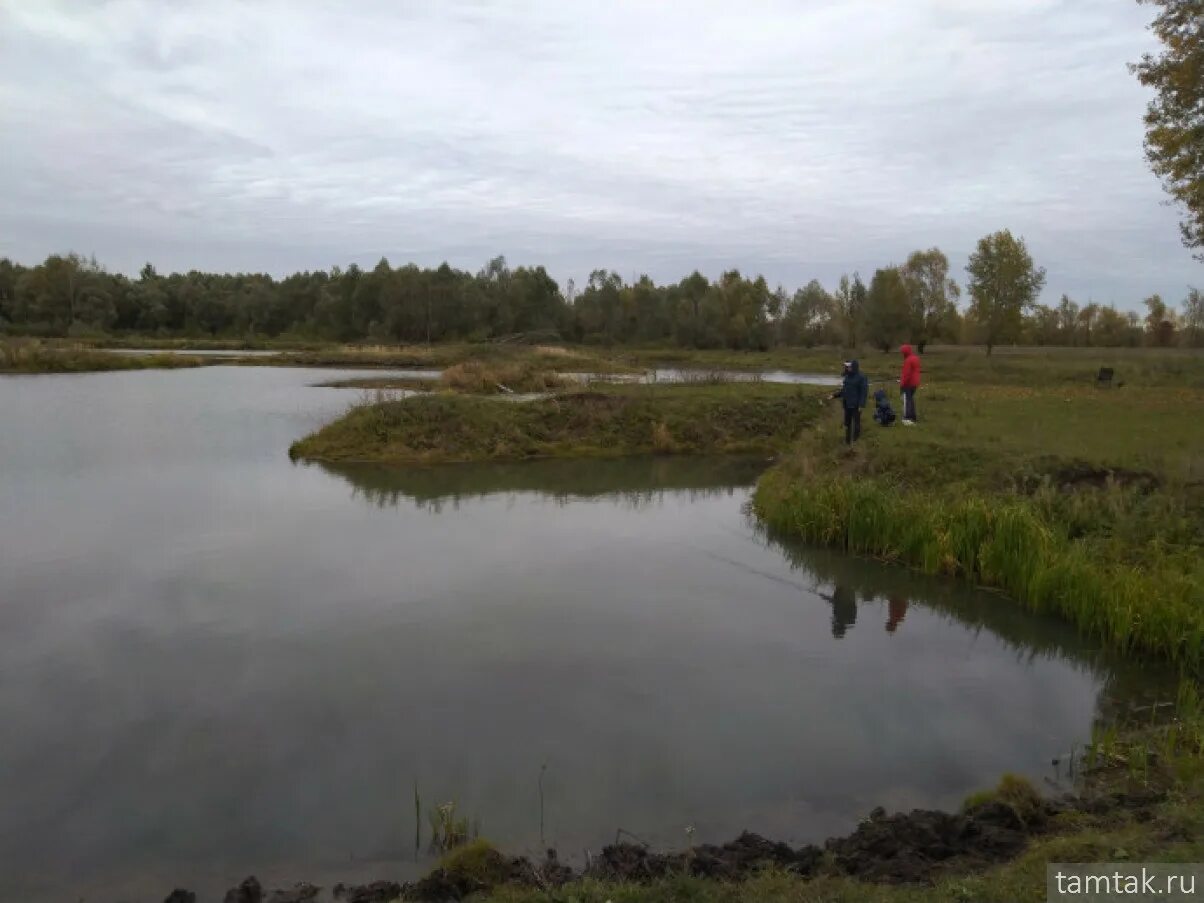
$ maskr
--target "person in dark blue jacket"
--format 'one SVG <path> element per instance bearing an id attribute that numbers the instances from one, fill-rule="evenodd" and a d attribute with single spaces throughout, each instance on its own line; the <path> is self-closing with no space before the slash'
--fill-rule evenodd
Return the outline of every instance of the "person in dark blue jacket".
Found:
<path id="1" fill-rule="evenodd" d="M 859 439 L 861 430 L 861 410 L 866 406 L 868 395 L 868 380 L 860 371 L 858 360 L 845 361 L 842 388 L 834 393 L 832 398 L 841 398 L 844 412 L 845 442 L 850 445 Z"/>

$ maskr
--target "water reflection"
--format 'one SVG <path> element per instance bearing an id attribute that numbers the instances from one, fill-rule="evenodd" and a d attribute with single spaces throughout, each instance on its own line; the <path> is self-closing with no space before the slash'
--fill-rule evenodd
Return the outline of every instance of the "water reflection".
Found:
<path id="1" fill-rule="evenodd" d="M 1179 679 L 1172 669 L 1148 663 L 1139 663 L 1104 649 L 1061 620 L 1034 615 L 994 591 L 970 589 L 957 580 L 927 576 L 896 566 L 890 566 L 783 537 L 753 524 L 753 528 L 771 547 L 780 550 L 796 571 L 832 589 L 815 591 L 832 606 L 832 637 L 842 639 L 856 622 L 858 594 L 863 608 L 871 605 L 885 610 L 885 632 L 893 637 L 916 608 L 969 630 L 973 637 L 988 636 L 1009 648 L 1017 661 L 1030 664 L 1039 660 L 1063 662 L 1098 679 L 1102 686 L 1094 701 L 1096 726 L 1114 723 L 1148 708 L 1151 704 L 1175 699 Z"/>
<path id="2" fill-rule="evenodd" d="M 831 632 L 834 639 L 841 639 L 856 622 L 857 612 L 856 592 L 850 587 L 837 584 L 831 594 L 819 594 L 829 602 L 832 608 Z"/>
<path id="3" fill-rule="evenodd" d="M 636 510 L 680 495 L 691 500 L 730 495 L 752 485 L 770 463 L 765 457 L 666 457 L 640 456 L 611 459 L 545 460 L 476 464 L 457 464 L 414 467 L 320 462 L 315 466 L 350 483 L 354 494 L 380 507 L 410 504 L 437 514 L 449 504 L 454 511 L 465 501 L 501 494 L 532 493 L 561 505 L 583 500 L 604 499 Z"/>

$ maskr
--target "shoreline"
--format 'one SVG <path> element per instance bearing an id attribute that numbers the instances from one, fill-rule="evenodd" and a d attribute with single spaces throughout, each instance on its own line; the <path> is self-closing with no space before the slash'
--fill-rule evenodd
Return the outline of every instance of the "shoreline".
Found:
<path id="1" fill-rule="evenodd" d="M 1097 750 L 1098 760 L 1088 768 L 1081 794 L 1043 798 L 1025 779 L 1006 776 L 994 790 L 969 798 L 960 813 L 921 809 L 891 814 L 875 808 L 852 832 L 796 848 L 747 832 L 723 844 L 702 844 L 661 852 L 641 843 L 618 842 L 604 846 L 579 869 L 563 863 L 553 848 L 539 862 L 526 856 L 508 857 L 483 839 L 450 849 L 424 877 L 406 883 L 385 878 L 358 885 L 334 884 L 328 897 L 319 896 L 325 889 L 303 882 L 268 892 L 253 875 L 225 893 L 225 903 L 297 903 L 329 898 L 353 903 L 434 902 L 463 899 L 532 901 L 625 899 L 644 901 L 660 900 L 671 887 L 677 900 L 697 897 L 675 895 L 686 888 L 718 894 L 713 899 L 757 899 L 757 889 L 767 885 L 791 889 L 798 900 L 913 899 L 934 895 L 945 885 L 990 879 L 991 873 L 1019 867 L 1044 845 L 1056 846 L 1082 833 L 1124 829 L 1134 823 L 1157 827 L 1174 803 L 1165 781 L 1134 788 L 1106 750 Z M 165 903 L 191 903 L 199 898 L 181 887 L 165 897 Z M 731 897 L 745 887 L 755 896 Z"/>

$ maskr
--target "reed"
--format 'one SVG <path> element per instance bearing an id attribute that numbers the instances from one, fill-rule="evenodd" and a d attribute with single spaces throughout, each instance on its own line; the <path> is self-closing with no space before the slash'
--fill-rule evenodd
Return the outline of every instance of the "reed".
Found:
<path id="1" fill-rule="evenodd" d="M 40 340 L 19 338 L 0 340 L 0 373 L 32 374 L 186 368 L 200 366 L 208 362 L 201 357 L 175 354 L 119 354 L 95 350 L 81 346 L 51 345 Z"/>
<path id="2" fill-rule="evenodd" d="M 1154 655 L 1198 671 L 1204 651 L 1204 588 L 1198 556 L 1164 550 L 1157 530 L 1148 524 L 1130 527 L 1134 535 L 1146 533 L 1150 548 L 1127 545 L 1128 555 L 1114 552 L 1115 534 L 1107 542 L 1091 537 L 1084 541 L 1047 501 L 1014 494 L 943 494 L 906 491 L 883 478 L 856 478 L 842 473 L 802 480 L 780 469 L 763 476 L 754 495 L 754 509 L 771 531 L 914 567 L 927 573 L 955 575 L 1003 591 L 1033 611 L 1063 618 L 1117 650 Z M 1114 498 L 1116 509 L 1111 523 L 1139 517 Z"/>

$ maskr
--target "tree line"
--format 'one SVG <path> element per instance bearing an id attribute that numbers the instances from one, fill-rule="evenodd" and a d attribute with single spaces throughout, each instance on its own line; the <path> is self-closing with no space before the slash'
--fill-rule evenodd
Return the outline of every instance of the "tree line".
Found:
<path id="1" fill-rule="evenodd" d="M 1204 344 L 1204 298 L 1191 289 L 1178 311 L 1155 295 L 1145 301 L 1146 316 L 1093 303 L 1080 304 L 1064 296 L 1055 308 L 1038 303 L 1046 272 L 1035 265 L 1023 241 L 1005 230 L 983 238 L 969 260 L 965 290 L 950 276 L 948 258 L 937 248 L 915 251 L 904 263 L 878 269 L 866 284 L 858 273 L 843 276 L 830 290 L 814 280 L 792 293 L 732 269 L 713 281 L 697 271 L 676 283 L 658 284 L 646 275 L 627 282 L 615 271 L 595 270 L 580 290 L 570 280 L 563 289 L 542 267 L 511 267 L 499 256 L 474 274 L 444 264 L 436 268 L 394 267 L 383 259 L 370 271 L 354 265 L 275 278 L 264 274 L 184 273 L 160 274 L 148 263 L 135 278 L 107 272 L 97 261 L 74 254 L 53 255 L 31 268 L 0 258 L 0 332 L 14 335 L 281 338 L 409 343 L 494 340 L 517 335 L 535 335 L 581 343 L 671 345 L 694 348 L 765 349 L 776 346 L 894 347 L 906 340 L 922 348 L 929 343 L 1033 344 L 1114 346 Z"/>

